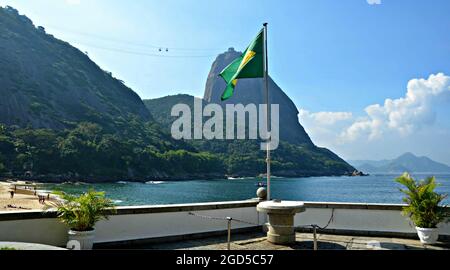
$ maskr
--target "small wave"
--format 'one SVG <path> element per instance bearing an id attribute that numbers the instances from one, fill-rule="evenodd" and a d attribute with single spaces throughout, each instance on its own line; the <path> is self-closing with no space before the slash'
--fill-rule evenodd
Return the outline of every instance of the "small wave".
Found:
<path id="1" fill-rule="evenodd" d="M 61 185 L 71 185 L 74 183 L 70 182 L 61 182 L 63 183 L 57 184 L 58 186 Z"/>
<path id="2" fill-rule="evenodd" d="M 83 182 L 76 182 L 66 181 L 68 182 L 64 182 L 60 184 L 57 185 L 72 185 L 77 186 L 84 185 L 88 185 L 87 183 Z"/>
<path id="3" fill-rule="evenodd" d="M 149 181 L 145 183 L 151 185 L 157 185 L 166 183 L 163 181 Z"/>
<path id="4" fill-rule="evenodd" d="M 124 202 L 121 200 L 113 200 L 114 205 L 115 204 L 119 204 Z"/>
<path id="5" fill-rule="evenodd" d="M 84 185 L 88 185 L 88 183 L 82 182 L 75 182 L 77 183 L 73 183 L 77 186 Z"/>
<path id="6" fill-rule="evenodd" d="M 130 182 L 122 181 L 118 181 L 117 184 L 127 184 Z"/>

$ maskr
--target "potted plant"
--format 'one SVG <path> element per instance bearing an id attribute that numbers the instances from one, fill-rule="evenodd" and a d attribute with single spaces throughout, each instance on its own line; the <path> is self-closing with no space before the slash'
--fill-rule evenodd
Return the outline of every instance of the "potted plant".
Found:
<path id="1" fill-rule="evenodd" d="M 61 192 L 53 192 L 61 198 L 61 199 L 57 206 L 58 218 L 71 229 L 68 231 L 69 241 L 76 241 L 75 243 L 79 244 L 79 248 L 83 250 L 91 250 L 93 246 L 95 234 L 95 224 L 102 219 L 108 219 L 108 213 L 115 213 L 114 203 L 105 197 L 105 192 L 96 192 L 91 190 L 79 196 L 72 195 Z"/>
<path id="2" fill-rule="evenodd" d="M 439 230 L 437 226 L 442 222 L 446 221 L 446 211 L 440 206 L 441 202 L 448 196 L 435 193 L 435 189 L 438 185 L 435 180 L 435 177 L 430 177 L 421 181 L 415 181 L 407 172 L 395 180 L 406 187 L 406 190 L 400 190 L 408 196 L 403 199 L 407 206 L 403 208 L 403 214 L 411 218 L 415 225 L 421 242 L 424 244 L 435 244 L 439 237 Z"/>

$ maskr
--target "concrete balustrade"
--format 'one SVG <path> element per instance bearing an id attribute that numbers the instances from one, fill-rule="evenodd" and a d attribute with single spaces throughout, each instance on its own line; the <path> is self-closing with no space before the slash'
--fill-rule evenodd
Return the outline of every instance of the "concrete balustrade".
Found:
<path id="1" fill-rule="evenodd" d="M 96 227 L 96 236 L 95 243 L 99 244 L 106 243 L 117 245 L 143 242 L 163 238 L 174 240 L 190 237 L 194 237 L 199 234 L 208 234 L 219 233 L 227 230 L 227 221 L 223 220 L 206 219 L 190 215 L 190 213 L 214 217 L 231 217 L 247 221 L 256 224 L 261 224 L 262 215 L 258 214 L 256 210 L 257 201 L 252 201 L 203 203 L 199 204 L 171 205 L 155 206 L 121 207 L 117 208 L 117 214 L 110 216 L 109 220 L 99 222 Z M 65 246 L 68 240 L 67 235 L 68 228 L 59 222 L 55 212 L 29 211 L 22 212 L 6 212 L 0 213 L 0 241 L 28 242 L 59 246 Z M 248 224 L 234 223 L 233 229 L 243 229 L 256 227 Z"/>
<path id="2" fill-rule="evenodd" d="M 259 202 L 255 200 L 248 201 L 204 203 L 194 204 L 155 206 L 119 207 L 117 213 L 108 220 L 99 222 L 96 227 L 96 244 L 101 246 L 126 244 L 157 241 L 173 241 L 195 237 L 225 233 L 227 226 L 227 220 L 208 219 L 191 215 L 193 213 L 203 216 L 220 217 L 230 217 L 244 221 L 249 223 L 232 222 L 233 229 L 243 230 L 260 229 L 256 224 L 262 225 L 267 222 L 266 214 L 257 212 L 256 207 Z M 416 233 L 414 228 L 405 217 L 401 215 L 401 205 L 359 204 L 331 203 L 319 203 L 305 202 L 306 211 L 295 216 L 294 223 L 296 227 L 316 224 L 322 227 L 328 224 L 333 213 L 333 218 L 328 227 L 327 232 L 336 233 L 406 237 L 415 237 Z M 24 212 L 0 212 L 0 241 L 26 242 L 61 246 L 65 246 L 67 241 L 67 227 L 60 223 L 55 212 L 28 211 Z M 441 224 L 440 229 L 441 236 L 450 238 L 450 224 Z"/>

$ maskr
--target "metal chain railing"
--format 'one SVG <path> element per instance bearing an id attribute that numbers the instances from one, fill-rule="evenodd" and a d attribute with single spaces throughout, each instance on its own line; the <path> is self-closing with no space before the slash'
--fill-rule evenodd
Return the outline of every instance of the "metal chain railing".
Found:
<path id="1" fill-rule="evenodd" d="M 228 228 L 228 241 L 227 246 L 228 250 L 231 250 L 231 234 L 232 222 L 234 221 L 238 223 L 250 225 L 255 226 L 261 226 L 261 224 L 242 220 L 233 218 L 231 217 L 217 217 L 201 215 L 191 212 L 189 212 L 188 215 L 193 216 L 207 220 L 227 221 L 228 225 L 227 230 Z M 312 228 L 313 230 L 314 242 L 314 250 L 318 250 L 317 234 L 317 230 L 325 230 L 331 225 L 334 220 L 335 213 L 335 209 L 332 209 L 331 217 L 330 218 L 327 224 L 323 227 L 320 226 L 316 224 L 293 227 L 298 228 Z M 272 225 L 270 226 L 283 227 L 291 227 L 293 226 L 277 225 Z"/>
<path id="2" fill-rule="evenodd" d="M 192 212 L 187 213 L 192 216 L 198 217 L 203 219 L 212 220 L 216 220 L 227 221 L 232 218 L 226 217 L 215 217 L 202 215 L 196 214 Z"/>
<path id="3" fill-rule="evenodd" d="M 227 221 L 228 225 L 227 228 L 228 234 L 227 249 L 230 250 L 231 250 L 231 231 L 233 218 L 229 217 L 218 217 L 206 216 L 197 214 L 190 212 L 189 211 L 189 215 L 197 217 L 208 220 L 214 220 Z"/>
<path id="4" fill-rule="evenodd" d="M 301 226 L 298 228 L 312 228 L 313 230 L 314 248 L 314 250 L 318 250 L 317 232 L 318 228 L 320 230 L 326 230 L 331 224 L 334 220 L 335 209 L 333 207 L 331 216 L 326 226 L 322 227 L 318 226 L 320 225 L 314 224 L 305 226 Z"/>

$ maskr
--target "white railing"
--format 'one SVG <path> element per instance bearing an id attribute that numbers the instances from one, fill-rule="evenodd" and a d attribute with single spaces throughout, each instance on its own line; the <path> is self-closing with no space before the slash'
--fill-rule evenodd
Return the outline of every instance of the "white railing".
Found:
<path id="1" fill-rule="evenodd" d="M 121 242 L 154 238 L 183 236 L 187 235 L 209 233 L 227 230 L 227 222 L 222 220 L 204 220 L 189 214 L 193 212 L 208 216 L 221 217 L 233 217 L 243 219 L 258 224 L 263 216 L 257 213 L 256 209 L 257 201 L 243 201 L 237 202 L 194 204 L 159 206 L 125 207 L 118 207 L 116 215 L 110 216 L 109 220 L 99 222 L 96 226 L 96 243 Z M 0 241 L 8 241 L 38 243 L 59 246 L 64 246 L 67 242 L 67 228 L 56 219 L 55 213 L 45 213 L 38 211 L 30 211 L 26 212 L 20 212 L 0 213 Z M 234 229 L 253 227 L 247 224 L 233 224 Z"/>
<path id="2" fill-rule="evenodd" d="M 109 220 L 99 222 L 96 227 L 96 243 L 125 243 L 129 241 L 145 241 L 158 238 L 163 241 L 184 239 L 188 236 L 199 234 L 208 234 L 226 231 L 228 223 L 225 217 L 231 217 L 237 221 L 232 223 L 233 229 L 239 229 L 254 228 L 257 224 L 262 225 L 266 223 L 266 216 L 256 211 L 257 200 L 226 202 L 159 206 L 119 207 L 116 215 L 111 216 Z M 306 202 L 306 212 L 300 214 L 295 217 L 295 226 L 300 227 L 314 224 L 322 227 L 329 223 L 328 232 L 343 232 L 347 234 L 358 233 L 372 235 L 385 233 L 400 237 L 415 234 L 415 229 L 406 218 L 401 215 L 401 205 L 357 204 L 327 203 L 318 203 Z M 60 246 L 65 246 L 67 239 L 67 228 L 58 221 L 54 212 L 29 211 L 27 212 L 6 212 L 0 213 L 0 241 L 28 242 Z M 441 235 L 450 237 L 450 226 L 443 224 L 441 228 Z M 329 221 L 334 210 L 333 220 Z M 201 217 L 216 217 L 208 219 Z"/>

